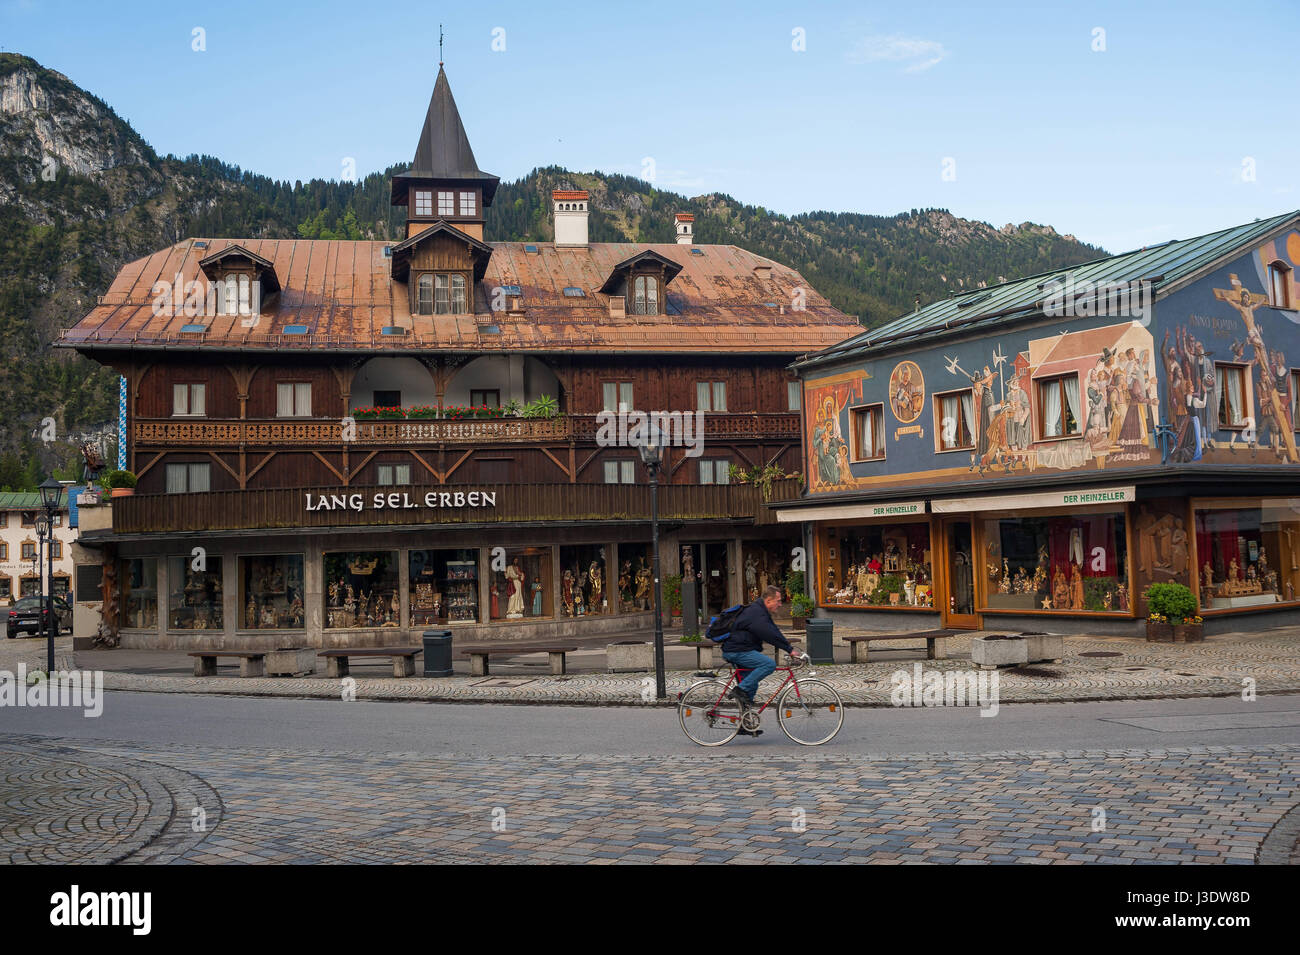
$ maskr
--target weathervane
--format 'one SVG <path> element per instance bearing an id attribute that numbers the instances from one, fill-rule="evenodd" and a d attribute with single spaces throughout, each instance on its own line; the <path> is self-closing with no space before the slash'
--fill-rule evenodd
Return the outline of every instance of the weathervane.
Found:
<path id="1" fill-rule="evenodd" d="M 439 28 L 439 57 L 440 55 L 439 64 L 441 68 L 444 65 L 443 60 L 443 33 L 442 26 L 440 23 Z"/>

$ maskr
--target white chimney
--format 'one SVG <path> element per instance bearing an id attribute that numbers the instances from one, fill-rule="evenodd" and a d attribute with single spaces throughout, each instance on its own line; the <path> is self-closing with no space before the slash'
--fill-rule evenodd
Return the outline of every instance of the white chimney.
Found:
<path id="1" fill-rule="evenodd" d="M 588 211 L 589 193 L 584 190 L 553 190 L 552 195 L 554 219 L 555 243 L 557 247 L 586 247 L 588 243 Z"/>
<path id="2" fill-rule="evenodd" d="M 692 245 L 693 239 L 693 224 L 694 218 L 693 214 L 677 213 L 675 217 L 676 244 Z"/>

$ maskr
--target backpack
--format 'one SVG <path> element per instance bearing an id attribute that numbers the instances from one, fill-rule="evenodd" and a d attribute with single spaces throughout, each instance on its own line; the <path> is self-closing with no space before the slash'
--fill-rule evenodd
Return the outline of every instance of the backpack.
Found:
<path id="1" fill-rule="evenodd" d="M 738 604 L 721 612 L 722 613 L 712 617 L 706 633 L 707 638 L 717 643 L 723 642 L 730 636 L 733 625 L 742 611 L 746 608 L 746 604 Z"/>

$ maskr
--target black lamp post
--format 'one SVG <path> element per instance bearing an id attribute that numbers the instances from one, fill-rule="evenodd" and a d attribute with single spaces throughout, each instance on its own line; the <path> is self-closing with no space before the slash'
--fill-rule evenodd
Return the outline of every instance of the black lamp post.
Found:
<path id="1" fill-rule="evenodd" d="M 48 628 L 47 645 L 47 674 L 52 678 L 54 671 L 54 643 L 57 630 L 53 605 L 53 547 L 56 516 L 63 492 L 63 486 L 51 476 L 39 488 L 42 505 L 45 511 L 46 547 L 48 572 L 44 588 L 45 594 L 45 615 Z"/>
<path id="2" fill-rule="evenodd" d="M 654 588 L 654 601 L 653 605 L 656 682 L 656 698 L 661 700 L 666 698 L 664 647 L 662 620 L 662 602 L 658 524 L 657 496 L 658 476 L 663 459 L 663 449 L 657 429 L 652 429 L 649 437 L 638 445 L 639 454 L 649 473 L 651 482 L 652 524 L 652 553 Z"/>

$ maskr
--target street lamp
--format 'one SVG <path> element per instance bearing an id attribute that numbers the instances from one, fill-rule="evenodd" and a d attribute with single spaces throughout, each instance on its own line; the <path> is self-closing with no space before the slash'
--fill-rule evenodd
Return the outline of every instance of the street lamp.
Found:
<path id="1" fill-rule="evenodd" d="M 39 486 L 41 502 L 45 512 L 45 535 L 47 539 L 46 549 L 48 565 L 48 573 L 44 589 L 46 623 L 49 628 L 47 639 L 47 674 L 52 678 L 54 671 L 54 645 L 57 629 L 53 605 L 53 549 L 55 521 L 63 492 L 63 486 L 51 476 Z"/>
<path id="2" fill-rule="evenodd" d="M 637 445 L 639 454 L 649 473 L 651 482 L 652 522 L 652 551 L 654 590 L 653 608 L 656 682 L 656 698 L 661 700 L 666 698 L 664 647 L 662 621 L 662 601 L 659 544 L 657 499 L 658 476 L 663 460 L 663 450 L 657 428 L 652 428 L 648 437 Z"/>

